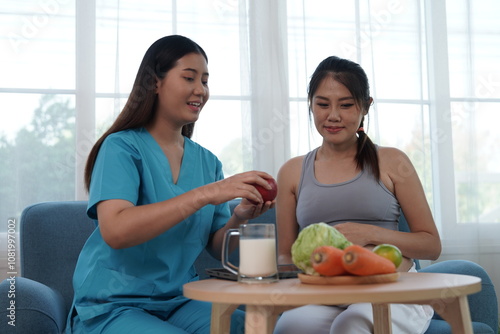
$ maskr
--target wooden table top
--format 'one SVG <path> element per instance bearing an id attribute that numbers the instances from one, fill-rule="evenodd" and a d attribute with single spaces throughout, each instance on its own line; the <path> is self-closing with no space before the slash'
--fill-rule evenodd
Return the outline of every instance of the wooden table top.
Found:
<path id="1" fill-rule="evenodd" d="M 474 293 L 481 290 L 481 279 L 474 276 L 452 274 L 430 273 L 402 273 L 396 282 L 373 284 L 351 285 L 314 285 L 301 283 L 299 279 L 283 279 L 276 283 L 252 284 L 245 284 L 227 280 L 215 279 L 202 280 L 188 283 L 184 285 L 184 295 L 189 298 L 199 300 L 218 303 L 256 305 L 286 305 L 327 304 L 374 303 L 409 303 L 457 297 Z"/>

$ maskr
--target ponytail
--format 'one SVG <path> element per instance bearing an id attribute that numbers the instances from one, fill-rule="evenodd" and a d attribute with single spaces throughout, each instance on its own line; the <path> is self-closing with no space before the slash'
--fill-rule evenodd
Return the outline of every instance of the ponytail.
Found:
<path id="1" fill-rule="evenodd" d="M 363 170 L 367 170 L 371 172 L 377 180 L 380 180 L 380 171 L 378 159 L 377 149 L 375 145 L 365 132 L 363 126 L 363 119 L 358 130 L 357 152 L 355 158 L 357 164 L 357 168 Z"/>

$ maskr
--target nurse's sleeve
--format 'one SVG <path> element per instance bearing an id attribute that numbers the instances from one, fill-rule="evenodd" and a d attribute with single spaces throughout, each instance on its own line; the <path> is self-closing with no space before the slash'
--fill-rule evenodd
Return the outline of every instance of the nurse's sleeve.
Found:
<path id="1" fill-rule="evenodd" d="M 103 143 L 100 149 L 93 169 L 89 193 L 89 198 L 87 214 L 93 219 L 97 219 L 97 211 L 96 207 L 98 203 L 104 200 L 115 199 L 121 199 L 126 200 L 136 205 L 138 200 L 138 196 L 140 181 L 141 156 L 131 143 L 118 136 L 110 135 Z"/>
<path id="2" fill-rule="evenodd" d="M 212 224 L 211 231 L 211 235 L 221 228 L 226 224 L 230 217 L 230 210 L 229 205 L 226 201 L 225 203 L 220 204 L 215 207 L 214 218 Z M 217 159 L 216 173 L 216 177 L 217 181 L 224 179 L 222 168 L 222 163 Z"/>

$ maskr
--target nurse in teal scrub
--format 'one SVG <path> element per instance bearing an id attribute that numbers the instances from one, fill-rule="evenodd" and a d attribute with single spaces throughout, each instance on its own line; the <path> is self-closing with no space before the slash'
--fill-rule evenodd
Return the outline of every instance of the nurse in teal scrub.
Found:
<path id="1" fill-rule="evenodd" d="M 257 171 L 246 172 L 224 179 L 221 162 L 212 153 L 191 140 L 194 124 L 209 97 L 207 57 L 202 48 L 190 39 L 175 35 L 158 39 L 147 51 L 141 64 L 130 96 L 123 110 L 110 128 L 96 143 L 89 156 L 85 172 L 85 180 L 89 192 L 88 215 L 96 221 L 98 226 L 83 248 L 75 270 L 73 281 L 75 296 L 68 320 L 67 333 L 169 333 L 209 333 L 211 307 L 209 303 L 186 299 L 182 294 L 182 284 L 198 279 L 193 264 L 204 247 L 217 257 L 221 255 L 221 243 L 224 232 L 261 214 L 270 208 L 275 202 L 263 202 L 261 195 L 252 184 L 256 183 L 269 188 L 266 178 L 272 178 L 269 174 Z M 231 333 L 243 333 L 244 313 L 238 310 L 233 315 Z M 239 197 L 243 198 L 231 217 L 227 201 Z M 254 206 L 249 200 L 257 202 Z"/>

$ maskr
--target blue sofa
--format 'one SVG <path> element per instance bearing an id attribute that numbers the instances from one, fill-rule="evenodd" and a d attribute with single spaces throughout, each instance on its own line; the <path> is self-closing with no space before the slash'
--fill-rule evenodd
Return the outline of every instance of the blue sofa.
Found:
<path id="1" fill-rule="evenodd" d="M 4 280 L 0 286 L 0 333 L 17 333 L 42 334 L 57 333 L 63 331 L 73 295 L 72 275 L 80 251 L 87 238 L 95 227 L 94 222 L 86 216 L 86 201 L 69 201 L 67 202 L 48 202 L 36 204 L 28 207 L 23 211 L 20 221 L 20 264 L 22 276 L 12 280 Z M 440 272 L 472 275 L 482 278 L 482 291 L 468 297 L 475 334 L 497 334 L 498 322 L 498 307 L 494 287 L 486 272 L 478 265 L 470 261 L 454 260 L 434 264 L 420 270 L 424 272 Z M 208 278 L 204 269 L 218 267 L 222 264 L 203 251 L 195 264 L 201 279 Z M 436 314 L 427 333 L 445 334 L 451 332 L 449 325 Z M 274 209 L 252 221 L 271 223 L 275 222 Z M 15 300 L 15 313 L 9 310 L 11 300 Z M 8 292 L 15 288 L 15 298 L 8 298 Z M 15 329 L 7 322 L 15 315 Z M 239 202 L 235 200 L 230 202 L 231 210 Z M 400 224 L 405 229 L 405 221 Z"/>

